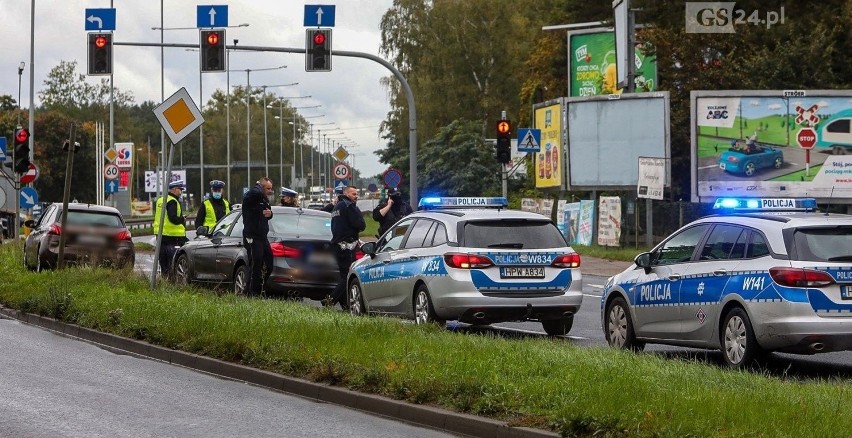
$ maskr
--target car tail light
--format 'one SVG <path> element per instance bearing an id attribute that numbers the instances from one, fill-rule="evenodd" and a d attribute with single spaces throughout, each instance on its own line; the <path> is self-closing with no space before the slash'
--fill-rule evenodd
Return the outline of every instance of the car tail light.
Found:
<path id="1" fill-rule="evenodd" d="M 47 234 L 52 235 L 61 235 L 62 230 L 60 225 L 58 224 L 52 224 L 49 228 Z"/>
<path id="2" fill-rule="evenodd" d="M 728 156 L 727 159 L 727 161 L 734 163 L 738 162 L 739 161 L 738 157 L 734 156 Z"/>
<path id="3" fill-rule="evenodd" d="M 273 257 L 295 258 L 299 258 L 301 253 L 298 248 L 289 247 L 280 242 L 275 242 L 270 245 Z"/>
<path id="4" fill-rule="evenodd" d="M 132 240 L 132 236 L 129 230 L 122 230 L 115 235 L 115 240 L 120 241 L 128 241 Z"/>
<path id="5" fill-rule="evenodd" d="M 452 268 L 465 269 L 473 269 L 486 268 L 495 265 L 488 257 L 474 254 L 454 253 L 446 253 L 444 256 L 445 263 Z"/>
<path id="6" fill-rule="evenodd" d="M 771 277 L 775 283 L 783 286 L 804 288 L 807 287 L 816 288 L 825 287 L 835 283 L 834 278 L 825 272 L 798 268 L 780 267 L 776 267 L 769 270 Z"/>
<path id="7" fill-rule="evenodd" d="M 581 261 L 580 255 L 577 253 L 570 253 L 559 256 L 553 260 L 551 266 L 559 268 L 576 268 L 580 267 Z"/>

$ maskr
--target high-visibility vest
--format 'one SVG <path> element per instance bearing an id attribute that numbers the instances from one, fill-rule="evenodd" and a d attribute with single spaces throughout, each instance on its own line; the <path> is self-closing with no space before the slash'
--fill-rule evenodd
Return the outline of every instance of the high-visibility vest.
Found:
<path id="1" fill-rule="evenodd" d="M 207 226 L 209 230 L 217 223 L 217 219 L 215 216 L 215 210 L 210 199 L 206 199 L 203 203 L 205 210 L 205 214 L 203 226 Z M 223 214 L 228 214 L 230 211 L 230 206 L 229 202 L 225 199 L 223 199 L 225 209 Z"/>
<path id="2" fill-rule="evenodd" d="M 166 213 L 165 217 L 165 221 L 163 225 L 163 236 L 186 237 L 185 224 L 174 224 L 168 220 L 168 216 Z M 163 207 L 163 197 L 159 197 L 155 203 L 154 216 L 154 233 L 159 232 L 161 214 L 161 210 Z M 180 203 L 175 200 L 177 204 L 177 215 L 181 216 L 182 211 Z"/>

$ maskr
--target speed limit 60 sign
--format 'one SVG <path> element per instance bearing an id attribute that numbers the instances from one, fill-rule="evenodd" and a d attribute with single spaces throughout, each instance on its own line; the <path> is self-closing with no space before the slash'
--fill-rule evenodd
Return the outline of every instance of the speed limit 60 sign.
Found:
<path id="1" fill-rule="evenodd" d="M 350 169 L 348 165 L 344 163 L 337 163 L 333 170 L 335 179 L 342 180 L 350 178 Z"/>
<path id="2" fill-rule="evenodd" d="M 119 167 L 114 164 L 106 164 L 104 167 L 104 178 L 108 180 L 113 180 L 118 178 L 119 174 Z"/>

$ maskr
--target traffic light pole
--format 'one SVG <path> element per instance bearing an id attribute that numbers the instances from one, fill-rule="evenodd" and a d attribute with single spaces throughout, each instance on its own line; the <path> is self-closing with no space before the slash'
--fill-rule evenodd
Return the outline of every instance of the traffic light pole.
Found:
<path id="1" fill-rule="evenodd" d="M 363 58 L 379 63 L 390 71 L 400 82 L 405 93 L 408 106 L 409 120 L 409 143 L 410 205 L 417 205 L 418 196 L 417 179 L 417 128 L 416 123 L 417 119 L 416 108 L 413 92 L 405 78 L 399 70 L 387 61 L 369 53 L 331 50 L 331 56 L 337 56 Z M 295 48 L 260 46 L 234 46 L 226 46 L 226 50 L 294 53 L 307 54 L 306 48 Z M 159 47 L 192 48 L 200 49 L 199 44 L 156 43 L 119 42 L 114 41 L 112 45 L 143 47 Z"/>

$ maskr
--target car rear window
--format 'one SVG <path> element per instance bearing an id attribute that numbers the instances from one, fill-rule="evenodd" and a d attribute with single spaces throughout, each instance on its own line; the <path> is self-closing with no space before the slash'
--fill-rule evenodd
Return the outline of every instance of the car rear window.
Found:
<path id="1" fill-rule="evenodd" d="M 107 227 L 119 228 L 123 228 L 124 224 L 120 216 L 108 212 L 80 211 L 71 210 L 68 212 L 67 225 L 83 225 Z M 61 214 L 57 219 L 57 221 L 61 221 Z"/>
<path id="2" fill-rule="evenodd" d="M 283 234 L 302 234 L 324 236 L 331 238 L 331 218 L 324 216 L 317 216 L 302 214 L 288 214 L 278 213 L 273 216 L 269 223 L 270 230 L 276 233 Z"/>
<path id="3" fill-rule="evenodd" d="M 494 221 L 474 221 L 466 222 L 463 229 L 462 245 L 466 247 L 481 248 L 534 249 L 559 248 L 569 246 L 557 228 L 550 221 L 522 220 L 496 220 Z"/>
<path id="4" fill-rule="evenodd" d="M 836 226 L 834 227 L 824 227 L 802 228 L 796 229 L 793 235 L 793 239 L 798 259 L 804 261 L 819 261 L 823 262 L 838 261 L 852 261 L 852 226 Z"/>

